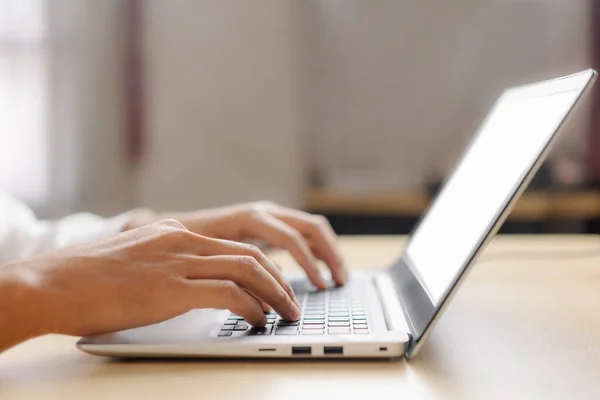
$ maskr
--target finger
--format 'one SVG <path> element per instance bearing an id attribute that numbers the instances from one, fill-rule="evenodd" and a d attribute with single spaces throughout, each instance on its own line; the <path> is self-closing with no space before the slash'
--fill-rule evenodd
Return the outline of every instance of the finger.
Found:
<path id="1" fill-rule="evenodd" d="M 261 308 L 265 314 L 268 314 L 272 309 L 270 306 L 259 298 L 255 296 L 250 292 L 246 290 L 246 292 L 250 295 L 260 304 Z"/>
<path id="2" fill-rule="evenodd" d="M 260 304 L 261 308 L 265 314 L 269 313 L 272 309 L 269 305 L 259 298 L 254 295 L 250 292 L 246 290 L 247 293 L 249 294 Z"/>
<path id="3" fill-rule="evenodd" d="M 327 289 L 328 285 L 319 272 L 316 261 L 308 244 L 302 235 L 296 230 L 282 221 L 265 212 L 260 214 L 255 218 L 249 222 L 248 233 L 265 240 L 272 245 L 283 248 L 288 251 L 305 271 L 312 283 L 320 289 Z"/>
<path id="4" fill-rule="evenodd" d="M 312 247 L 316 256 L 325 262 L 331 271 L 334 281 L 339 285 L 344 284 L 348 278 L 348 272 L 337 249 L 337 237 L 329 222 L 325 217 L 313 215 L 296 210 L 286 209 L 282 207 L 274 210 L 273 215 L 287 224 L 296 229 L 310 240 Z"/>
<path id="5" fill-rule="evenodd" d="M 177 220 L 173 219 L 163 219 L 165 220 L 160 220 L 152 224 L 152 225 L 170 228 L 180 230 L 184 230 L 186 231 L 187 229 L 182 223 Z"/>
<path id="6" fill-rule="evenodd" d="M 294 292 L 293 288 L 285 278 L 280 268 L 257 247 L 253 245 L 249 245 L 235 242 L 226 242 L 230 247 L 231 254 L 248 255 L 254 257 L 277 281 L 286 291 L 291 298 L 300 309 L 301 305 Z"/>
<path id="7" fill-rule="evenodd" d="M 269 305 L 259 298 L 258 298 L 251 293 L 252 292 L 247 292 L 251 295 L 258 301 L 261 306 L 261 308 L 263 311 L 263 312 L 268 314 L 269 313 L 273 310 L 272 309 Z"/>
<path id="8" fill-rule="evenodd" d="M 225 309 L 229 310 L 233 313 L 242 317 L 249 323 L 254 326 L 265 326 L 267 321 L 259 303 L 249 294 L 232 281 L 222 280 L 188 280 L 186 285 L 190 290 L 187 297 L 190 299 L 190 309 L 197 308 L 204 308 Z"/>
<path id="9" fill-rule="evenodd" d="M 294 320 L 298 318 L 301 313 L 299 308 L 284 289 L 268 271 L 254 258 L 250 256 L 237 256 L 227 255 L 222 256 L 198 257 L 195 262 L 189 263 L 186 278 L 191 279 L 207 279 L 226 280 L 234 282 L 240 287 L 248 291 L 253 295 L 271 306 L 284 318 Z"/>
<path id="10" fill-rule="evenodd" d="M 202 240 L 201 247 L 196 249 L 199 255 L 211 256 L 226 255 L 247 255 L 255 258 L 277 281 L 286 291 L 297 306 L 301 308 L 300 303 L 294 293 L 293 289 L 280 270 L 257 246 L 231 241 L 203 237 L 199 236 Z"/>

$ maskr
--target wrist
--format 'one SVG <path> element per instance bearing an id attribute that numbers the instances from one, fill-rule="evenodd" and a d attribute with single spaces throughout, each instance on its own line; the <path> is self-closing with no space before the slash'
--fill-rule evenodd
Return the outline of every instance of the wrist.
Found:
<path id="1" fill-rule="evenodd" d="M 43 299 L 42 289 L 32 272 L 28 270 L 26 262 L 0 266 L 0 333 L 0 352 L 29 339 L 52 332 L 46 320 L 47 314 L 45 309 L 47 305 Z"/>

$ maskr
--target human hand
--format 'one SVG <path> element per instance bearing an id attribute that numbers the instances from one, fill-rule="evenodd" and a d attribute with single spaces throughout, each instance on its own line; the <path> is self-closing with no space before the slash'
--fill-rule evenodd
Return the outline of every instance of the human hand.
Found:
<path id="1" fill-rule="evenodd" d="M 342 285 L 348 280 L 348 273 L 338 252 L 336 242 L 336 235 L 326 218 L 283 207 L 271 202 L 258 202 L 200 211 L 184 213 L 168 213 L 157 216 L 148 214 L 132 222 L 131 227 L 139 226 L 165 216 L 178 220 L 191 231 L 206 236 L 236 241 L 244 241 L 256 239 L 264 240 L 267 244 L 287 250 L 305 271 L 311 282 L 321 289 L 326 289 L 328 285 L 319 272 L 316 259 L 324 261 L 331 271 L 332 277 L 336 284 Z"/>
<path id="2" fill-rule="evenodd" d="M 198 308 L 227 309 L 243 317 L 252 325 L 265 326 L 264 308 L 269 305 L 284 318 L 293 320 L 299 317 L 300 309 L 291 287 L 283 278 L 278 268 L 255 246 L 200 236 L 185 229 L 179 222 L 171 220 L 149 225 L 123 233 L 103 242 L 75 246 L 2 268 L 2 273 L 18 277 L 20 281 L 35 298 L 36 317 L 44 326 L 43 333 L 56 333 L 80 336 L 118 331 L 160 322 Z"/>

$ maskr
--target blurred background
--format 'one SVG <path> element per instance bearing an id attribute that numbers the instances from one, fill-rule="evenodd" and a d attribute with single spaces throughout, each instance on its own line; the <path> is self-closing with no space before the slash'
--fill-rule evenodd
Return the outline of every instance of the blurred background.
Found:
<path id="1" fill-rule="evenodd" d="M 597 0 L 536 1 L 422 0 L 0 0 L 0 189 L 28 202 L 42 217 L 51 218 L 82 210 L 110 215 L 135 207 L 151 207 L 159 211 L 196 209 L 264 198 L 329 216 L 339 234 L 408 233 L 503 88 L 564 75 L 600 65 L 600 7 Z M 600 111 L 600 97 L 593 95 L 579 111 L 503 230 L 512 233 L 598 232 L 600 213 Z"/>

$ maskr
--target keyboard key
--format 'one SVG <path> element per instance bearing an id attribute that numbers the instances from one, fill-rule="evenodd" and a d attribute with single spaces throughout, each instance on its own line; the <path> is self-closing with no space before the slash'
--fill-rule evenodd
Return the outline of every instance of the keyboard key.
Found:
<path id="1" fill-rule="evenodd" d="M 363 321 L 353 321 L 353 324 L 354 326 L 358 326 L 367 325 L 367 321 L 361 320 Z"/>
<path id="2" fill-rule="evenodd" d="M 350 321 L 349 317 L 334 317 L 330 316 L 329 318 L 329 322 L 348 322 Z"/>
<path id="3" fill-rule="evenodd" d="M 324 329 L 325 326 L 323 322 L 322 324 L 315 325 L 307 324 L 309 325 L 305 324 L 303 325 L 302 329 L 306 330 L 323 329 Z"/>
<path id="4" fill-rule="evenodd" d="M 238 321 L 237 325 L 236 325 L 234 330 L 245 330 L 249 328 L 250 326 L 244 321 Z"/>
<path id="5" fill-rule="evenodd" d="M 278 335 L 296 335 L 298 332 L 298 328 L 296 327 L 278 327 L 276 330 L 275 334 Z"/>
<path id="6" fill-rule="evenodd" d="M 329 309 L 328 314 L 346 313 L 349 313 L 348 309 Z"/>
<path id="7" fill-rule="evenodd" d="M 321 329 L 322 330 L 302 330 L 301 333 L 303 335 L 323 335 L 324 333 L 325 332 Z"/>
<path id="8" fill-rule="evenodd" d="M 226 325 L 236 325 L 238 321 L 236 320 L 228 320 L 223 324 Z"/>
<path id="9" fill-rule="evenodd" d="M 251 336 L 265 336 L 270 335 L 273 327 L 272 325 L 268 325 L 265 327 L 253 327 L 248 331 L 248 335 Z"/>
<path id="10" fill-rule="evenodd" d="M 355 329 L 354 332 L 355 334 L 362 335 L 368 335 L 369 333 L 370 332 L 366 329 L 358 329 L 360 330 Z"/>
<path id="11" fill-rule="evenodd" d="M 328 322 L 328 326 L 331 327 L 350 327 L 350 323 L 348 322 Z"/>
<path id="12" fill-rule="evenodd" d="M 298 321 L 287 321 L 281 320 L 278 322 L 278 326 L 282 327 L 285 326 L 299 326 L 300 324 L 300 322 Z"/>
<path id="13" fill-rule="evenodd" d="M 225 325 L 220 329 L 223 331 L 230 331 L 234 330 L 234 326 L 230 325 Z"/>
<path id="14" fill-rule="evenodd" d="M 219 332 L 217 336 L 220 337 L 228 337 L 232 336 L 232 332 L 230 331 L 223 331 Z"/>
<path id="15" fill-rule="evenodd" d="M 347 312 L 336 312 L 332 313 L 329 313 L 329 317 L 349 317 L 349 313 Z"/>
<path id="16" fill-rule="evenodd" d="M 323 319 L 319 319 L 321 320 L 304 320 L 303 323 L 305 325 L 321 325 L 325 323 L 325 320 Z"/>
<path id="17" fill-rule="evenodd" d="M 328 333 L 331 335 L 346 334 L 350 334 L 351 332 L 350 328 L 334 327 L 336 328 L 330 328 L 328 329 Z"/>
<path id="18" fill-rule="evenodd" d="M 244 320 L 244 318 L 236 315 L 234 314 L 233 314 L 227 319 L 234 320 Z"/>

